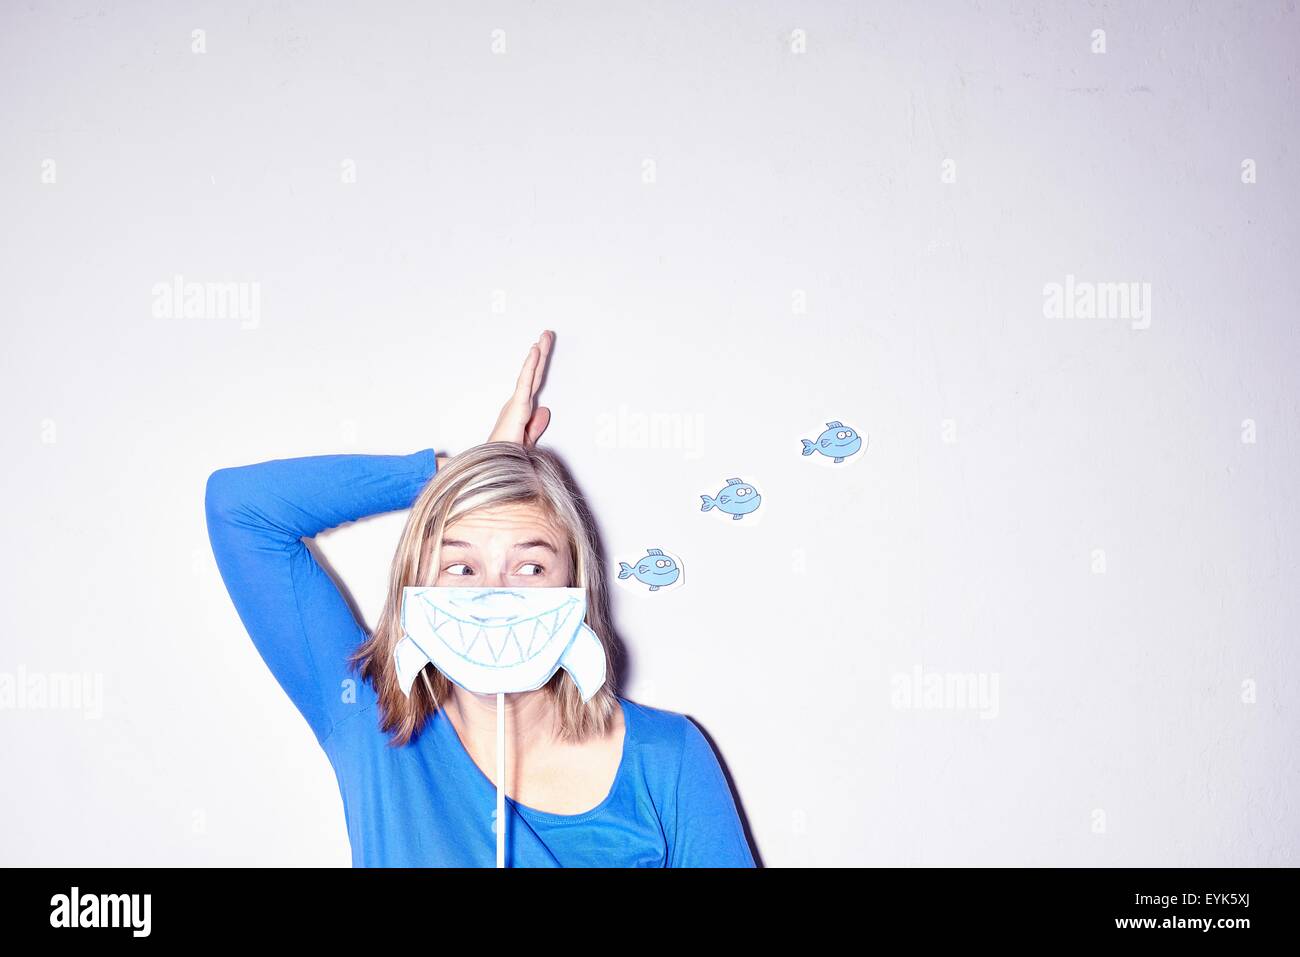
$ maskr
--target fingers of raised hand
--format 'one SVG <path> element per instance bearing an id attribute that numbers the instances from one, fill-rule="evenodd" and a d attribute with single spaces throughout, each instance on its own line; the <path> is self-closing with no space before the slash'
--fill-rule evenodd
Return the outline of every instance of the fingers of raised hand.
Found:
<path id="1" fill-rule="evenodd" d="M 530 400 L 535 397 L 541 386 L 544 378 L 548 360 L 554 338 L 553 334 L 548 330 L 542 333 L 534 347 L 537 351 L 537 356 L 532 365 L 532 378 L 529 396 Z M 532 354 L 530 350 L 530 360 L 532 360 Z"/>
<path id="2" fill-rule="evenodd" d="M 535 342 L 531 347 L 522 367 L 516 383 L 516 386 L 512 401 L 529 401 L 533 395 L 537 369 L 540 363 L 540 351 L 538 346 Z"/>

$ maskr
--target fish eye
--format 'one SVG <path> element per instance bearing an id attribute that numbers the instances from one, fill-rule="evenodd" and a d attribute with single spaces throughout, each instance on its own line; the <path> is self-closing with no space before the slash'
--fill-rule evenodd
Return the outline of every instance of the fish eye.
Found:
<path id="1" fill-rule="evenodd" d="M 839 432 L 837 437 L 843 439 L 849 437 L 852 433 L 848 430 Z"/>
<path id="2" fill-rule="evenodd" d="M 662 559 L 658 559 L 660 560 L 656 560 L 655 565 L 660 568 L 666 567 L 667 562 Z"/>
<path id="3" fill-rule="evenodd" d="M 736 488 L 736 494 L 741 497 L 747 493 L 747 489 L 743 487 Z"/>

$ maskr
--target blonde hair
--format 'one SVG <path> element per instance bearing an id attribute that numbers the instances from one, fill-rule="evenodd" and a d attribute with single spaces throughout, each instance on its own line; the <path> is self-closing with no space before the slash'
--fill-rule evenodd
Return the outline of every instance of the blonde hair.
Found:
<path id="1" fill-rule="evenodd" d="M 381 730 L 391 735 L 390 746 L 406 745 L 452 694 L 452 681 L 430 662 L 420 673 L 407 696 L 400 689 L 392 657 L 394 648 L 404 635 L 400 618 L 403 587 L 436 584 L 444 530 L 475 509 L 516 503 L 536 505 L 551 522 L 567 533 L 573 576 L 572 587 L 585 587 L 587 600 L 585 623 L 599 637 L 606 656 L 606 683 L 584 704 L 575 682 L 561 667 L 543 687 L 556 707 L 556 733 L 562 740 L 579 741 L 611 731 L 618 707 L 613 686 L 616 649 L 606 611 L 606 580 L 598 554 L 592 521 L 552 452 L 511 442 L 489 442 L 471 448 L 452 458 L 440 468 L 412 504 L 391 568 L 387 598 L 372 636 L 351 656 L 350 663 L 377 691 Z"/>

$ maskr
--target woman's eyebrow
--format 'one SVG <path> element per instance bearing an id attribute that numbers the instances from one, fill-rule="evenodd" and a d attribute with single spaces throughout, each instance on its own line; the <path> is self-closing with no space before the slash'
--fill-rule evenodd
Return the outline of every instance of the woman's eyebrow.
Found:
<path id="1" fill-rule="evenodd" d="M 536 547 L 546 548 L 554 554 L 558 554 L 557 550 L 549 541 L 542 539 L 532 539 L 519 542 L 513 547 L 516 549 L 526 549 Z M 473 548 L 472 544 L 461 540 L 449 539 L 444 539 L 442 543 L 442 548 Z"/>
<path id="2" fill-rule="evenodd" d="M 533 539 L 520 542 L 515 545 L 515 549 L 526 549 L 536 547 L 542 547 L 548 549 L 554 554 L 558 554 L 554 546 L 548 541 L 541 539 Z"/>

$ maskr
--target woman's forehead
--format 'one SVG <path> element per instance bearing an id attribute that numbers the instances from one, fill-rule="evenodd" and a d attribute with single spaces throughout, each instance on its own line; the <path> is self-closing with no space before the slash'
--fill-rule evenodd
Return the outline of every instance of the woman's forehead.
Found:
<path id="1" fill-rule="evenodd" d="M 444 538 L 464 538 L 464 533 L 474 533 L 499 534 L 513 531 L 528 532 L 551 538 L 563 538 L 563 533 L 547 512 L 534 503 L 510 503 L 500 505 L 480 507 L 462 516 L 444 528 Z"/>

